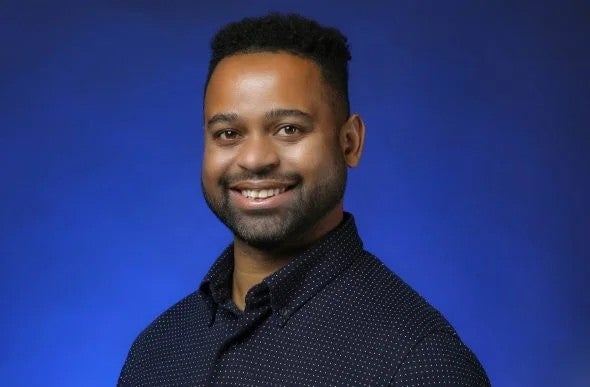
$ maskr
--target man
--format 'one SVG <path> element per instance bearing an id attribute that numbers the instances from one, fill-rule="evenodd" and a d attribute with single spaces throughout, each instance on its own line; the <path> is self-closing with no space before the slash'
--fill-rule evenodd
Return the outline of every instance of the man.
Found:
<path id="1" fill-rule="evenodd" d="M 366 132 L 361 117 L 348 111 L 348 62 L 350 56 L 345 37 L 336 29 L 326 28 L 300 16 L 272 14 L 261 18 L 247 19 L 226 26 L 215 35 L 204 99 L 205 140 L 202 177 L 203 193 L 210 208 L 234 234 L 234 240 L 213 265 L 197 290 L 158 317 L 134 342 L 119 379 L 120 385 L 398 385 L 402 386 L 447 385 L 489 385 L 485 372 L 445 319 L 376 258 L 364 250 L 351 215 L 342 211 L 347 168 L 358 165 Z"/>

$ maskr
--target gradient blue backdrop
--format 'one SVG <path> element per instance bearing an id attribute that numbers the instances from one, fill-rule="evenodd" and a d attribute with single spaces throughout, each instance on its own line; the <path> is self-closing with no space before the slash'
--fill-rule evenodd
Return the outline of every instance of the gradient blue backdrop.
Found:
<path id="1" fill-rule="evenodd" d="M 0 2 L 0 255 L 1 259 L 0 384 L 27 386 L 113 386 L 132 340 L 157 314 L 194 289 L 231 236 L 209 211 L 201 196 L 199 179 L 202 147 L 201 97 L 211 35 L 225 22 L 270 10 L 297 11 L 342 29 L 349 37 L 353 53 L 350 90 L 353 110 L 363 115 L 369 128 L 362 166 L 351 172 L 345 207 L 355 214 L 365 245 L 448 317 L 485 366 L 495 386 L 590 386 L 590 344 L 588 167 L 590 107 L 590 5 L 583 1 L 409 1 L 340 3 L 301 0 L 293 3 L 222 1 L 198 1 Z"/>

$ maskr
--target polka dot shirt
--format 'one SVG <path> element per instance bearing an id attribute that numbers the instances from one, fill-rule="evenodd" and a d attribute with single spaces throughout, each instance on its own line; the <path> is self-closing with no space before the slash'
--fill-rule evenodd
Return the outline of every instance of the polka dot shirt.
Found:
<path id="1" fill-rule="evenodd" d="M 246 295 L 246 308 L 242 313 L 231 300 L 231 279 L 233 267 L 233 247 L 229 246 L 213 265 L 198 289 L 162 314 L 141 333 L 133 344 L 119 378 L 120 386 L 198 386 L 211 384 L 249 386 L 280 385 L 315 386 L 362 386 L 387 385 L 410 386 L 490 386 L 488 378 L 475 356 L 462 342 L 444 317 L 372 255 L 364 250 L 352 216 L 346 213 L 344 222 L 318 243 L 252 288 Z"/>

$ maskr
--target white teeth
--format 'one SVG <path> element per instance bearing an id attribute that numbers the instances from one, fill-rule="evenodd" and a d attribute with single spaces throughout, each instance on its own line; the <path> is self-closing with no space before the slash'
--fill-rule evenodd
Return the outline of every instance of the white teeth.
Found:
<path id="1" fill-rule="evenodd" d="M 281 193 L 285 192 L 286 188 L 277 188 L 273 189 L 269 189 L 253 190 L 248 189 L 244 190 L 241 190 L 241 194 L 245 197 L 251 198 L 255 198 L 265 199 L 269 197 L 275 196 Z"/>

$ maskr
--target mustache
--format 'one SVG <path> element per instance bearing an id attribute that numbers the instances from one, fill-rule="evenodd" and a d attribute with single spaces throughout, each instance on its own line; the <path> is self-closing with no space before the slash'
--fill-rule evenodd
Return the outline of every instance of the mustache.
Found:
<path id="1" fill-rule="evenodd" d="M 220 177 L 219 182 L 222 187 L 227 188 L 238 183 L 245 181 L 258 181 L 256 180 L 272 181 L 285 184 L 296 184 L 303 180 L 301 175 L 297 173 L 278 173 L 274 172 L 264 173 L 254 173 L 245 171 L 245 172 L 228 175 L 227 174 Z"/>

